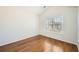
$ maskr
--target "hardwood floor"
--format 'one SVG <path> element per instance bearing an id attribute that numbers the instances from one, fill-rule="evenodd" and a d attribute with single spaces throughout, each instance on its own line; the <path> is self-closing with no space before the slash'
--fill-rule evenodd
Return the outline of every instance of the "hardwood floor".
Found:
<path id="1" fill-rule="evenodd" d="M 37 36 L 26 39 L 16 42 L 2 46 L 0 46 L 0 51 L 3 52 L 77 52 L 78 50 L 77 46 L 73 44 L 61 41 L 60 41 L 56 39 L 51 38 L 41 35 L 37 35 Z"/>

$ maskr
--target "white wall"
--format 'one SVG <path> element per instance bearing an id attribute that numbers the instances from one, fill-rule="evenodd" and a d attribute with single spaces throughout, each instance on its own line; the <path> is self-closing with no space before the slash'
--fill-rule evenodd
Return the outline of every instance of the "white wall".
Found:
<path id="1" fill-rule="evenodd" d="M 13 42 L 23 39 L 33 36 L 38 34 L 38 18 L 37 13 L 38 15 L 37 11 L 39 11 L 37 9 L 39 8 L 35 7 L 0 7 L 0 46 L 3 45 Z"/>
<path id="2" fill-rule="evenodd" d="M 3 45 L 17 41 L 23 39 L 33 36 L 37 35 L 39 33 L 43 35 L 44 35 L 55 38 L 61 40 L 76 44 L 77 42 L 77 34 L 76 29 L 77 31 L 76 26 L 76 17 L 77 19 L 76 15 L 77 17 L 76 12 L 76 7 L 49 7 L 45 10 L 42 9 L 38 7 L 0 7 L 0 46 Z M 46 31 L 44 28 L 45 24 L 44 26 L 44 23 L 46 19 L 46 17 L 51 16 L 49 15 L 56 16 L 54 15 L 64 16 L 64 31 L 60 33 L 55 33 L 51 32 L 51 33 Z M 40 17 L 38 17 L 40 13 L 41 13 Z"/>
<path id="3" fill-rule="evenodd" d="M 77 26 L 77 23 L 76 25 L 77 21 L 77 8 L 75 7 L 66 7 L 68 6 L 64 7 L 65 6 L 61 7 L 56 7 L 58 6 L 54 7 L 50 6 L 52 7 L 47 7 L 49 8 L 45 11 L 47 12 L 45 12 L 42 14 L 41 14 L 39 18 L 40 18 L 40 24 L 39 22 L 40 26 L 39 24 L 40 28 L 39 27 L 40 31 L 40 34 L 48 36 L 54 38 L 64 41 L 72 43 L 77 44 L 77 28 L 76 30 Z M 45 28 L 45 24 L 46 18 L 50 16 L 50 15 L 55 16 L 63 16 L 64 18 L 64 25 L 63 26 L 64 28 L 62 32 L 58 33 L 47 31 Z"/>
<path id="4" fill-rule="evenodd" d="M 78 42 L 78 49 L 79 47 L 79 6 L 78 9 L 78 14 L 77 25 L 78 28 L 77 29 L 78 33 L 77 31 L 78 36 L 77 34 Z"/>

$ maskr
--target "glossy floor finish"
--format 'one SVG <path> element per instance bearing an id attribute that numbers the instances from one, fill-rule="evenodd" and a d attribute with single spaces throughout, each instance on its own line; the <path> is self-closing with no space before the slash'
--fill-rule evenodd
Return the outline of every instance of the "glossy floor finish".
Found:
<path id="1" fill-rule="evenodd" d="M 77 52 L 78 50 L 77 46 L 73 44 L 65 42 L 55 39 L 51 38 L 41 35 L 39 35 L 26 39 L 16 42 L 2 46 L 0 47 L 0 51 L 5 52 Z"/>

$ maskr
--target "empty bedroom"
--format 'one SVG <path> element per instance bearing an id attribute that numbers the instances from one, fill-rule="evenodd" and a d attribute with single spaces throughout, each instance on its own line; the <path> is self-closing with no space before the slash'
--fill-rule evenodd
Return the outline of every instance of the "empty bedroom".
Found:
<path id="1" fill-rule="evenodd" d="M 0 6 L 0 52 L 78 52 L 79 50 L 79 25 L 78 27 L 79 23 L 79 7 L 75 6 Z"/>

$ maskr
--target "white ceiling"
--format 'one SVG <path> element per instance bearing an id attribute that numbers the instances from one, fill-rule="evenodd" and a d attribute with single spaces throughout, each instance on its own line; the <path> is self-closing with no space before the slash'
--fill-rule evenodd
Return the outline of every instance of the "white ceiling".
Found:
<path id="1" fill-rule="evenodd" d="M 45 9 L 47 9 L 42 7 L 44 6 L 20 6 L 16 8 L 18 9 L 29 12 L 37 14 L 42 14 L 40 13 L 44 12 Z"/>

